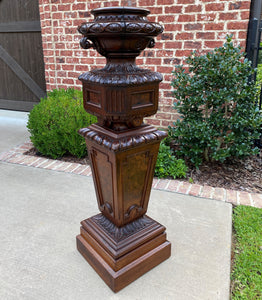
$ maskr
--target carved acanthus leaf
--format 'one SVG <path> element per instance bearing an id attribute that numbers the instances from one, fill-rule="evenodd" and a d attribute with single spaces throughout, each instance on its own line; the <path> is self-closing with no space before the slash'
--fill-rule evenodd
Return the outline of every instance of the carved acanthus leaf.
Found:
<path id="1" fill-rule="evenodd" d="M 142 217 L 130 223 L 125 225 L 122 227 L 118 227 L 109 220 L 102 214 L 100 214 L 93 217 L 92 218 L 93 221 L 98 225 L 117 242 L 123 240 L 129 236 L 138 232 L 155 223 L 153 220 L 145 216 Z"/>
<path id="2" fill-rule="evenodd" d="M 104 68 L 100 69 L 95 69 L 89 72 L 80 75 L 79 80 L 86 82 L 91 82 L 91 83 L 107 85 L 114 86 L 125 86 L 146 84 L 156 82 L 160 82 L 163 78 L 160 73 L 145 69 L 142 69 L 133 64 L 129 63 L 122 64 L 118 64 L 108 63 Z"/>

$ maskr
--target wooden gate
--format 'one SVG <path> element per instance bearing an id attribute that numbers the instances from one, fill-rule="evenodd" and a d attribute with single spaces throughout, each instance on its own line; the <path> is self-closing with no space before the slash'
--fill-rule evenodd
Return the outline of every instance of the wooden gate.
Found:
<path id="1" fill-rule="evenodd" d="M 0 0 L 0 109 L 8 109 L 28 111 L 33 107 L 33 105 L 39 102 L 41 97 L 46 96 L 43 55 L 38 0 Z"/>

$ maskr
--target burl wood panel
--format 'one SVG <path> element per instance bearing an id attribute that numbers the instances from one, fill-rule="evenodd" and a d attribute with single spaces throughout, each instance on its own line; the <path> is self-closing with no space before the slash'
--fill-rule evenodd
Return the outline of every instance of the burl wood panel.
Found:
<path id="1" fill-rule="evenodd" d="M 86 139 L 87 146 L 90 157 L 98 204 L 100 211 L 116 225 L 120 227 L 145 214 L 147 209 L 154 172 L 155 165 L 159 149 L 160 139 L 152 139 L 147 141 L 147 143 L 143 142 L 126 149 L 121 148 L 116 150 L 108 148 L 91 139 Z M 138 136 L 136 130 L 132 130 L 132 137 Z M 108 131 L 107 136 L 108 139 L 113 139 Z M 121 138 L 116 137 L 114 141 L 121 141 Z M 149 126 L 145 126 L 145 132 Z M 104 137 L 107 132 L 103 132 Z M 117 136 L 121 134 L 113 133 Z M 152 132 L 156 131 L 154 127 Z"/>

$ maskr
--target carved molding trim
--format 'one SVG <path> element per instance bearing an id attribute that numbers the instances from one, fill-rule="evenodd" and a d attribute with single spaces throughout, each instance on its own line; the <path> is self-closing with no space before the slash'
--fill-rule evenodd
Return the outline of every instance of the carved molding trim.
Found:
<path id="1" fill-rule="evenodd" d="M 131 148 L 139 145 L 140 144 L 149 143 L 157 140 L 161 140 L 166 137 L 167 134 L 163 131 L 158 131 L 158 130 L 151 132 L 147 133 L 143 133 L 139 135 L 136 135 L 127 137 L 123 137 L 118 139 L 114 139 L 104 135 L 96 131 L 89 128 L 83 128 L 79 130 L 79 134 L 81 134 L 84 138 L 95 141 L 96 143 L 105 147 L 113 151 L 119 151 L 125 149 Z"/>
<path id="2" fill-rule="evenodd" d="M 102 214 L 100 214 L 91 218 L 96 224 L 103 228 L 104 231 L 109 235 L 117 242 L 118 242 L 125 239 L 129 236 L 138 232 L 155 223 L 155 221 L 145 216 L 142 217 L 130 223 L 125 225 L 122 227 L 118 227 L 109 220 Z"/>
<path id="3" fill-rule="evenodd" d="M 163 78 L 162 74 L 145 69 L 139 68 L 135 64 L 129 63 L 120 64 L 108 63 L 104 68 L 100 69 L 95 69 L 89 72 L 80 75 L 78 79 L 82 81 L 94 83 L 95 84 L 99 84 L 115 86 L 129 86 L 145 84 L 156 82 L 161 82 Z"/>
<path id="4" fill-rule="evenodd" d="M 160 24 L 146 21 L 143 21 L 138 15 L 136 22 L 127 22 L 127 20 L 121 21 L 114 21 L 112 20 L 114 16 L 101 16 L 98 18 L 96 18 L 94 22 L 90 22 L 81 24 L 78 28 L 79 33 L 83 34 L 85 36 L 95 33 L 111 34 L 112 33 L 120 33 L 118 34 L 124 33 L 125 35 L 129 33 L 132 34 L 136 33 L 143 34 L 148 34 L 151 36 L 156 36 L 163 32 L 163 28 Z"/>

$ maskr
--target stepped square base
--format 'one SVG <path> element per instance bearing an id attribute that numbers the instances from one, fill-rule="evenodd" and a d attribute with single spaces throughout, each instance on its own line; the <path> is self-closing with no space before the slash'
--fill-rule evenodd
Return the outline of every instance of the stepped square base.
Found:
<path id="1" fill-rule="evenodd" d="M 77 247 L 79 251 L 105 282 L 114 292 L 117 292 L 171 256 L 171 244 L 166 239 L 165 227 L 147 216 L 144 216 L 120 228 L 115 225 L 104 216 L 101 213 L 86 220 L 82 221 L 81 233 L 77 237 Z"/>

